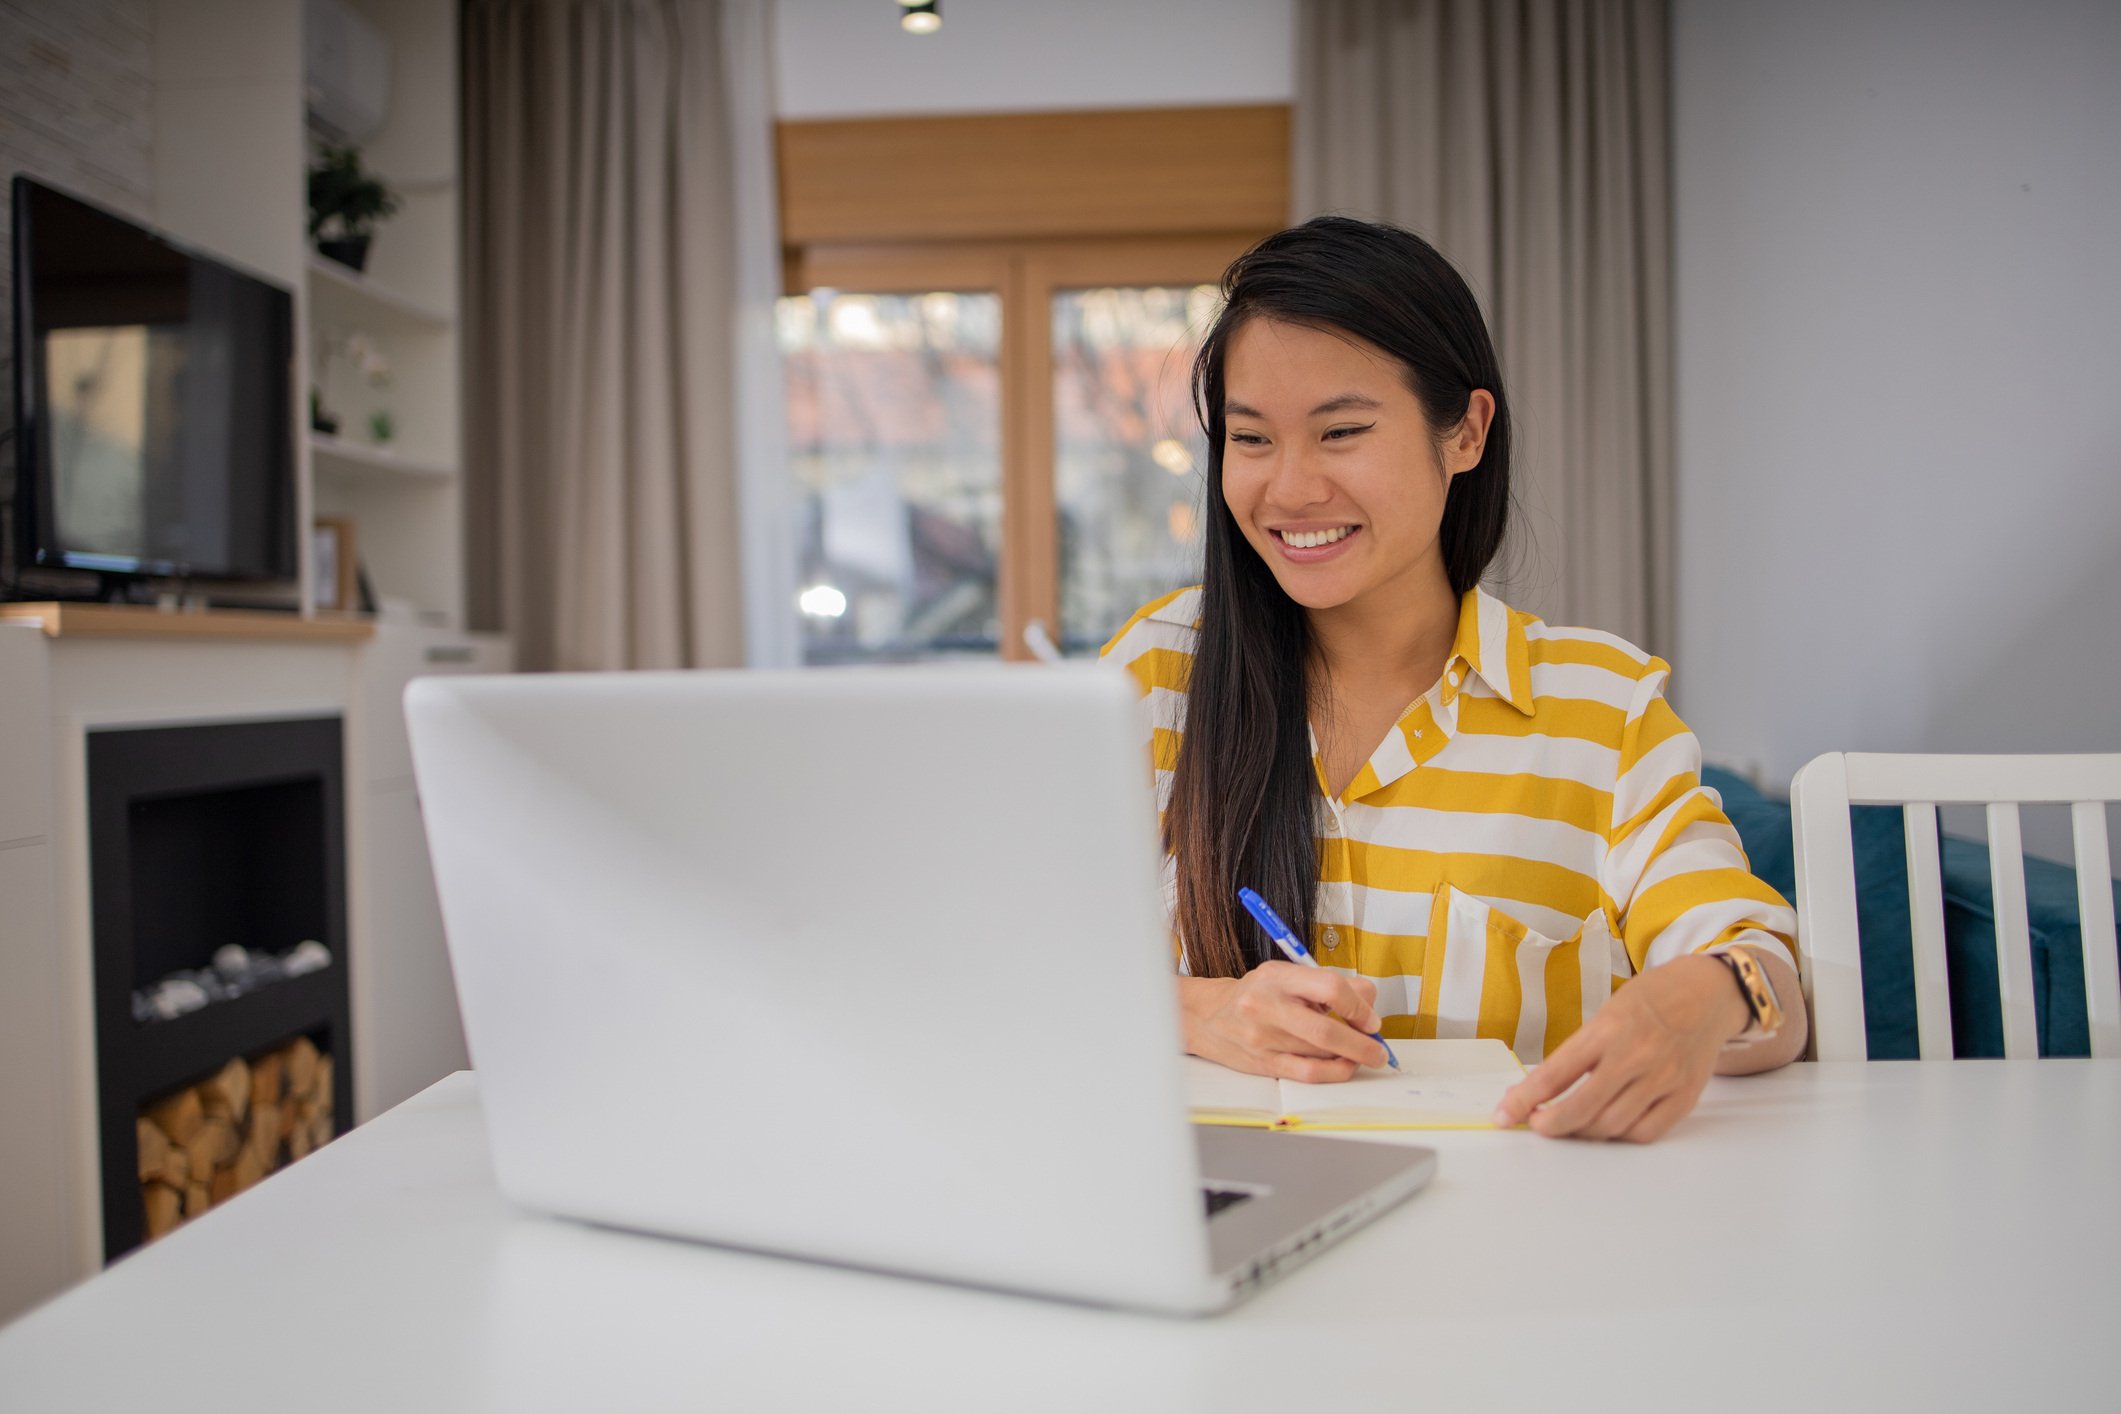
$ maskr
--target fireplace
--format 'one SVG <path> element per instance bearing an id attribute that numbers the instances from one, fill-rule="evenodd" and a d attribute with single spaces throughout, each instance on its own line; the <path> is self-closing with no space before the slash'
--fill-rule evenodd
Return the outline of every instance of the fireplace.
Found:
<path id="1" fill-rule="evenodd" d="M 351 1113 L 351 1028 L 346 923 L 341 722 L 336 716 L 92 731 L 87 738 L 92 931 L 104 1250 L 108 1261 L 139 1245 L 147 1231 L 142 1182 L 152 1155 L 143 1154 L 143 1114 L 188 1087 L 230 1078 L 230 1064 L 290 1053 L 324 1058 L 319 1132 Z"/>

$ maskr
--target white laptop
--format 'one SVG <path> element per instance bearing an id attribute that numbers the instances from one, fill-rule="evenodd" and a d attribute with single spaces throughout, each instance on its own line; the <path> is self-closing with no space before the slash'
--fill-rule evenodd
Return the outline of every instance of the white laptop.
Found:
<path id="1" fill-rule="evenodd" d="M 415 766 L 453 964 L 503 1194 L 520 1205 L 574 1219 L 808 1259 L 1096 1303 L 1188 1313 L 1217 1310 L 1420 1187 L 1434 1170 L 1431 1150 L 1190 1125 L 1141 704 L 1117 669 L 996 667 L 423 678 L 406 695 Z"/>

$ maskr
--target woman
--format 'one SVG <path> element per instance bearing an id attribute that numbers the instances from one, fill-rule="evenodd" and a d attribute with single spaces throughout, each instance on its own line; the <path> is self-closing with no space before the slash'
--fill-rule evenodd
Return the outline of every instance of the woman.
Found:
<path id="1" fill-rule="evenodd" d="M 1180 979 L 1187 1049 L 1238 1069 L 1311 1081 L 1343 1080 L 1385 1056 L 1367 1034 L 1500 1037 L 1537 1068 L 1505 1098 L 1496 1120 L 1551 1135 L 1654 1140 L 1691 1109 L 1709 1075 L 1771 1069 L 1800 1054 L 1806 1034 L 1787 904 L 1752 875 L 1715 795 L 1698 785 L 1699 745 L 1663 700 L 1667 665 L 1607 633 L 1550 626 L 1477 588 L 1507 526 L 1511 426 L 1497 362 L 1475 300 L 1457 272 L 1421 238 L 1391 227 L 1324 217 L 1263 240 L 1225 273 L 1225 305 L 1195 362 L 1194 393 L 1209 442 L 1204 583 L 1145 606 L 1105 648 L 1149 693 L 1183 975 Z M 1245 886 L 1258 889 L 1312 945 L 1322 970 L 1277 961 L 1236 900 Z"/>

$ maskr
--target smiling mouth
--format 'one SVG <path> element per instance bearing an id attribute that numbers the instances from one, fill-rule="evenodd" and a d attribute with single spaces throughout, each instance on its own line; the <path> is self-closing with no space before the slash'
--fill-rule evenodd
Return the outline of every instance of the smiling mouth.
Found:
<path id="1" fill-rule="evenodd" d="M 1309 531 L 1285 531 L 1279 530 L 1272 532 L 1283 543 L 1292 548 L 1304 549 L 1321 547 L 1335 543 L 1346 538 L 1355 532 L 1358 526 L 1348 525 L 1323 530 Z"/>

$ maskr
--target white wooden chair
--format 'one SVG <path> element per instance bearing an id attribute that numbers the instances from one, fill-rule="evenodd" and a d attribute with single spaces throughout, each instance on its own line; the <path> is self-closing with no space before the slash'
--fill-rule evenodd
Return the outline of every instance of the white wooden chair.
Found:
<path id="1" fill-rule="evenodd" d="M 2121 799 L 2121 754 L 2023 756 L 1830 753 L 1805 764 L 1791 783 L 1800 972 L 1811 1013 L 1812 1052 L 1819 1061 L 1867 1058 L 1850 809 L 1855 803 L 1904 805 L 1919 1052 L 1923 1059 L 1950 1059 L 1953 1053 L 1948 998 L 1937 811 L 1938 803 L 1985 804 L 2005 1049 L 2011 1059 L 2038 1056 L 2030 934 L 2018 805 L 2062 802 L 2071 805 L 2091 1055 L 2121 1058 L 2121 969 L 2118 962 L 2104 803 Z"/>

